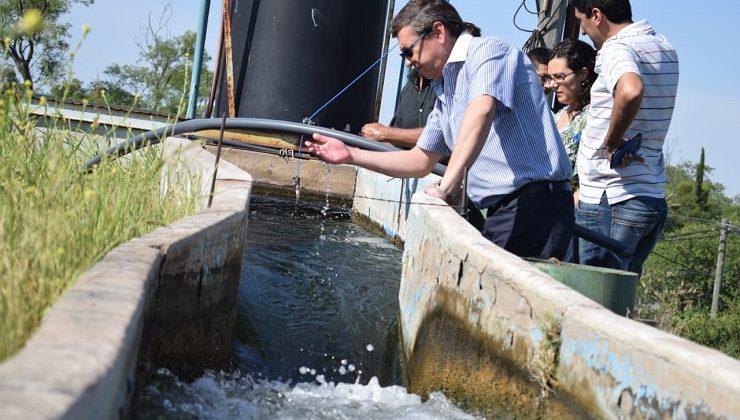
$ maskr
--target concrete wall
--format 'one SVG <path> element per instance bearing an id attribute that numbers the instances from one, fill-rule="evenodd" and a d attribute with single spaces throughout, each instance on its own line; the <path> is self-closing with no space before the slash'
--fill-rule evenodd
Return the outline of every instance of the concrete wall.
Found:
<path id="1" fill-rule="evenodd" d="M 224 147 L 220 156 L 253 176 L 255 186 L 269 193 L 279 191 L 288 196 L 294 196 L 295 187 L 293 179 L 296 175 L 297 159 L 287 160 L 279 156 Z M 317 160 L 301 160 L 300 164 L 301 192 L 301 197 L 324 200 L 328 193 L 330 198 L 344 200 L 351 199 L 354 193 L 357 168 L 350 165 L 327 165 Z M 218 149 L 214 146 L 207 146 L 209 150 L 215 154 Z"/>
<path id="2" fill-rule="evenodd" d="M 212 207 L 115 248 L 82 276 L 56 303 L 37 332 L 20 352 L 0 365 L 0 419 L 101 419 L 122 417 L 135 385 L 135 372 L 140 358 L 171 368 L 185 377 L 194 375 L 198 369 L 224 367 L 230 356 L 232 326 L 234 321 L 234 302 L 246 232 L 249 201 L 252 181 L 250 175 L 222 161 L 219 168 Z M 196 180 L 204 198 L 207 193 L 215 160 L 213 155 L 183 140 L 169 139 L 164 144 L 167 156 L 178 156 L 184 160 L 177 165 Z M 171 175 L 162 186 L 182 186 Z M 182 173 L 170 168 L 169 174 Z M 142 342 L 143 330 L 147 338 Z"/>
<path id="3" fill-rule="evenodd" d="M 442 201 L 417 193 L 411 206 L 404 233 L 405 241 L 400 299 L 403 352 L 410 391 L 423 394 L 440 389 L 454 400 L 494 417 L 503 416 L 557 418 L 740 418 L 740 362 L 721 353 L 614 314 L 553 279 L 530 264 L 491 244 L 450 208 L 438 206 Z"/>
<path id="4" fill-rule="evenodd" d="M 410 203 L 412 195 L 419 191 L 423 191 L 425 186 L 439 180 L 439 176 L 431 175 L 424 178 L 401 179 L 389 177 L 358 167 L 353 206 L 353 210 L 363 216 L 369 222 L 378 226 L 391 240 L 403 241 L 405 237 L 405 225 L 410 213 Z"/>

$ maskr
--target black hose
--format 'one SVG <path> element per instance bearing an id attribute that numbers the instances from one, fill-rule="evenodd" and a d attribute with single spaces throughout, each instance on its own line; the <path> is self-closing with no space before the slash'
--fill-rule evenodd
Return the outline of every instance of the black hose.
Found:
<path id="1" fill-rule="evenodd" d="M 581 225 L 575 224 L 574 230 L 576 235 L 580 238 L 601 246 L 622 257 L 630 258 L 633 254 L 630 248 L 614 239 L 599 232 L 588 229 Z"/>
<path id="2" fill-rule="evenodd" d="M 374 141 L 346 132 L 306 124 L 268 119 L 246 118 L 227 118 L 224 125 L 228 129 L 247 129 L 286 132 L 303 135 L 309 138 L 313 133 L 317 133 L 336 138 L 348 145 L 371 151 L 396 151 L 400 149 L 390 145 Z M 175 135 L 210 129 L 221 129 L 221 119 L 209 118 L 211 119 L 194 119 L 170 125 L 153 131 L 149 131 L 135 136 L 128 140 L 110 148 L 105 152 L 88 161 L 85 165 L 85 170 L 89 172 L 107 157 L 119 157 L 146 146 L 158 144 L 162 138 Z M 630 257 L 633 253 L 625 245 L 609 237 L 598 232 L 592 231 L 580 225 L 575 225 L 576 236 L 608 249 L 623 257 Z M 436 164 L 431 172 L 442 177 L 447 166 Z"/>
<path id="3" fill-rule="evenodd" d="M 313 132 L 336 138 L 348 145 L 371 151 L 398 151 L 396 147 L 364 138 L 350 133 L 306 124 L 268 119 L 246 118 L 227 118 L 224 126 L 228 129 L 247 129 L 286 132 L 307 136 L 309 140 Z M 162 138 L 175 135 L 203 130 L 220 128 L 220 119 L 193 119 L 137 135 L 128 140 L 110 148 L 105 152 L 88 161 L 85 165 L 85 170 L 89 171 L 101 163 L 105 157 L 119 157 L 148 145 L 158 144 Z M 442 177 L 446 168 L 443 164 L 436 164 L 431 172 Z"/>

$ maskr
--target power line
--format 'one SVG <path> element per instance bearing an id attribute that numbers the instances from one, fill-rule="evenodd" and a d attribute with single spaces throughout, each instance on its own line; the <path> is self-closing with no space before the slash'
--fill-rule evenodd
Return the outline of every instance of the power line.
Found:
<path id="1" fill-rule="evenodd" d="M 712 235 L 694 236 L 687 235 L 687 236 L 678 237 L 674 238 L 663 238 L 662 241 L 667 242 L 680 241 L 693 240 L 708 239 L 712 239 L 716 237 L 716 235 Z"/>
<path id="2" fill-rule="evenodd" d="M 526 0 L 523 0 L 522 3 L 523 6 L 525 10 L 531 14 L 536 15 L 542 14 L 545 12 L 541 12 L 533 11 L 529 10 L 529 9 L 526 4 Z"/>
<path id="3" fill-rule="evenodd" d="M 682 220 L 689 221 L 721 227 L 722 225 L 721 221 L 715 221 L 693 217 L 687 216 L 676 215 L 669 213 L 668 216 L 669 219 Z M 727 223 L 729 224 L 725 224 L 731 229 L 736 229 L 734 230 L 740 229 L 740 227 Z"/>
<path id="4" fill-rule="evenodd" d="M 516 19 L 520 11 L 523 7 L 528 11 L 525 4 L 526 0 L 522 0 L 521 4 L 519 6 L 515 12 L 515 13 L 512 20 L 513 25 L 519 30 L 523 32 L 527 32 L 533 34 L 537 31 L 531 30 L 525 29 L 517 25 Z"/>
<path id="5" fill-rule="evenodd" d="M 523 51 L 529 51 L 536 43 L 538 38 L 542 40 L 542 35 L 546 32 L 548 27 L 553 20 L 557 18 L 559 9 L 561 8 L 563 4 L 567 4 L 567 1 L 563 1 L 558 3 L 558 4 L 547 19 L 547 21 L 539 22 L 536 30 L 531 31 L 523 30 L 517 26 L 517 28 L 526 32 L 530 32 L 532 34 L 525 43 L 523 47 Z M 522 3 L 515 14 L 514 19 L 516 19 L 516 15 L 519 11 L 523 5 L 526 9 L 525 2 L 527 0 L 523 0 Z M 516 23 L 514 22 L 514 23 L 516 27 Z"/>
<path id="6" fill-rule="evenodd" d="M 665 256 L 654 250 L 653 249 L 652 254 L 653 254 L 685 269 L 685 271 L 693 273 L 698 274 L 709 276 L 710 276 L 714 273 L 703 272 L 697 271 L 679 262 Z"/>
<path id="7" fill-rule="evenodd" d="M 666 236 L 663 237 L 662 240 L 667 241 L 677 240 L 694 239 L 711 238 L 717 235 L 702 235 L 708 233 L 714 233 L 718 231 L 718 229 L 710 229 L 706 230 L 691 232 L 684 232 Z"/>

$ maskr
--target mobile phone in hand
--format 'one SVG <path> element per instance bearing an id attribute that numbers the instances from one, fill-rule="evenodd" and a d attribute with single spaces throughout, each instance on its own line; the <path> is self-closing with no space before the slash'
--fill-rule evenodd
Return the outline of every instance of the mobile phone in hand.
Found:
<path id="1" fill-rule="evenodd" d="M 642 139 L 642 135 L 643 134 L 639 133 L 621 145 L 612 155 L 610 163 L 610 168 L 616 168 L 620 166 L 624 157 L 627 153 L 631 154 L 635 154 L 641 146 Z"/>

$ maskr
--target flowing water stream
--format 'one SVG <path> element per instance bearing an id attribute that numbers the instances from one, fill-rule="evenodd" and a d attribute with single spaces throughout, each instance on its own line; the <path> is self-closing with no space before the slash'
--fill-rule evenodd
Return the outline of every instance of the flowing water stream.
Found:
<path id="1" fill-rule="evenodd" d="M 374 236 L 350 221 L 349 209 L 257 197 L 253 196 L 238 299 L 233 372 L 210 373 L 191 383 L 183 382 L 165 370 L 158 371 L 140 389 L 135 410 L 138 419 L 308 419 L 455 419 L 474 418 L 451 403 L 441 394 L 434 394 L 424 402 L 401 386 L 398 341 L 398 291 L 401 274 L 401 251 L 385 239 Z"/>

